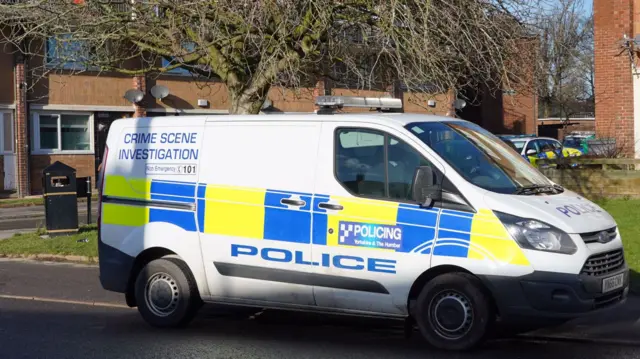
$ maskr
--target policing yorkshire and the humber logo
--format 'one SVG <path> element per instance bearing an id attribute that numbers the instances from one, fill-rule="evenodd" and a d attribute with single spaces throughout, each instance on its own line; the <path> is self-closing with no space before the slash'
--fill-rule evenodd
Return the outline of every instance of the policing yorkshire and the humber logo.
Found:
<path id="1" fill-rule="evenodd" d="M 401 226 L 392 225 L 370 224 L 366 223 L 339 221 L 339 238 L 338 245 L 391 249 L 398 249 L 401 247 L 403 235 Z"/>

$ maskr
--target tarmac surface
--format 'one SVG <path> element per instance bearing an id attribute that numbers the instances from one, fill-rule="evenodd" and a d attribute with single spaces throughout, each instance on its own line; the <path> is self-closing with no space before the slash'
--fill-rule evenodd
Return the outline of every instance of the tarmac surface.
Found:
<path id="1" fill-rule="evenodd" d="M 416 334 L 407 340 L 399 326 L 376 320 L 348 320 L 344 317 L 309 315 L 291 312 L 266 311 L 254 317 L 223 311 L 218 307 L 205 306 L 199 315 L 187 328 L 175 330 L 162 330 L 150 327 L 141 318 L 136 310 L 125 307 L 123 295 L 104 291 L 99 284 L 98 271 L 96 266 L 11 260 L 0 260 L 0 358 L 216 358 L 220 359 L 285 358 L 425 358 L 529 359 L 640 358 L 640 347 L 630 344 L 585 343 L 548 338 L 542 340 L 526 338 L 492 341 L 475 351 L 464 353 L 443 352 L 430 347 Z M 617 316 L 630 322 L 638 321 L 635 312 L 628 311 Z M 584 321 L 573 328 L 594 326 Z M 603 325 L 595 325 L 601 333 L 608 329 Z"/>

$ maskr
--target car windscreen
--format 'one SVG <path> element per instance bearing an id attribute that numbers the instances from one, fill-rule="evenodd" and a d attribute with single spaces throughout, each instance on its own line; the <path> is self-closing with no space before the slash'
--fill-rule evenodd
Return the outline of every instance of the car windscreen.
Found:
<path id="1" fill-rule="evenodd" d="M 524 147 L 526 143 L 526 141 L 516 140 L 512 140 L 510 141 L 513 145 L 518 151 L 519 152 L 521 152 Z"/>
<path id="2" fill-rule="evenodd" d="M 406 128 L 424 143 L 432 149 L 464 178 L 473 184 L 487 190 L 500 193 L 515 193 L 519 188 L 538 185 L 543 186 L 553 185 L 545 176 L 533 167 L 499 138 L 477 125 L 466 121 L 446 121 L 444 122 L 420 122 L 408 124 Z"/>

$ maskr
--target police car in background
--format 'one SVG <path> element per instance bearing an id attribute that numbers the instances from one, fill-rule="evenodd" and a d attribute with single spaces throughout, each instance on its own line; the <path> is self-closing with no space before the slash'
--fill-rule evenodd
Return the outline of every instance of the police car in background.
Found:
<path id="1" fill-rule="evenodd" d="M 277 308 L 397 319 L 416 324 L 425 339 L 436 347 L 453 350 L 470 349 L 483 341 L 496 323 L 566 320 L 625 302 L 629 278 L 619 231 L 613 218 L 598 205 L 551 182 L 493 134 L 472 123 L 454 118 L 411 114 L 334 114 L 339 107 L 402 108 L 400 100 L 319 96 L 317 103 L 324 108 L 316 114 L 294 114 L 259 116 L 197 116 L 121 119 L 111 125 L 106 143 L 100 187 L 99 224 L 100 281 L 105 289 L 125 294 L 127 305 L 136 306 L 146 322 L 159 327 L 184 326 L 195 316 L 203 302 L 222 303 L 261 308 Z"/>
<path id="2" fill-rule="evenodd" d="M 503 135 L 498 137 L 511 143 L 518 153 L 519 153 L 535 167 L 538 167 L 537 159 L 551 159 L 573 157 L 581 156 L 583 152 L 577 149 L 563 146 L 558 140 L 547 137 L 538 137 L 534 135 Z"/>

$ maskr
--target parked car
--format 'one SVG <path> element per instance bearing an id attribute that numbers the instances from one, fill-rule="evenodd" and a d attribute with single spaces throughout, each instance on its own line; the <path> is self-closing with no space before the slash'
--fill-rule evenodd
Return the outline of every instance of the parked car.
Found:
<path id="1" fill-rule="evenodd" d="M 579 150 L 583 154 L 587 154 L 589 150 L 588 141 L 594 139 L 595 139 L 595 133 L 577 133 L 573 132 L 563 138 L 563 147 L 568 148 Z"/>
<path id="2" fill-rule="evenodd" d="M 518 152 L 534 166 L 538 168 L 537 159 L 552 159 L 565 157 L 574 157 L 581 156 L 583 152 L 577 149 L 563 146 L 561 142 L 556 139 L 548 137 L 539 137 L 528 135 L 503 135 L 499 137 L 506 141 L 511 142 Z"/>

